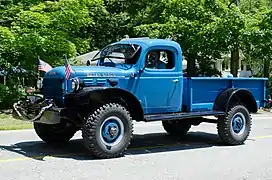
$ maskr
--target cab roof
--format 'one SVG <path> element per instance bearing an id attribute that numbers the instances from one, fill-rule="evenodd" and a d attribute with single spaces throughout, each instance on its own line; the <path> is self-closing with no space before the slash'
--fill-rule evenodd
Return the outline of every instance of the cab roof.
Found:
<path id="1" fill-rule="evenodd" d="M 176 42 L 169 39 L 157 39 L 141 38 L 125 38 L 118 42 L 114 43 L 115 44 L 126 43 L 137 44 L 141 45 L 139 44 L 145 44 L 147 46 L 159 46 L 164 45 L 171 46 L 181 51 L 181 49 L 180 45 Z"/>

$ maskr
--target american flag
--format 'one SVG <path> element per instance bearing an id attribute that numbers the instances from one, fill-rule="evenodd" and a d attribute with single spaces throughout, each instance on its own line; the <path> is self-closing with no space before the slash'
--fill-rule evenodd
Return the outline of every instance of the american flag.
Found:
<path id="1" fill-rule="evenodd" d="M 38 70 L 41 71 L 47 72 L 53 68 L 47 63 L 39 59 L 38 66 Z"/>
<path id="2" fill-rule="evenodd" d="M 66 80 L 68 80 L 72 72 L 72 69 L 69 63 L 68 62 L 67 58 L 65 56 L 65 76 Z"/>

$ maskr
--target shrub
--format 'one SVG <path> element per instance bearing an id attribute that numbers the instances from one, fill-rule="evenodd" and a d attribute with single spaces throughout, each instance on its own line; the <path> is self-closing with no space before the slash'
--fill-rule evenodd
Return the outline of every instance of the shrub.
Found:
<path id="1" fill-rule="evenodd" d="M 0 109 L 7 109 L 12 108 L 13 103 L 18 100 L 25 95 L 24 87 L 20 85 L 6 86 L 2 84 L 0 84 Z"/>

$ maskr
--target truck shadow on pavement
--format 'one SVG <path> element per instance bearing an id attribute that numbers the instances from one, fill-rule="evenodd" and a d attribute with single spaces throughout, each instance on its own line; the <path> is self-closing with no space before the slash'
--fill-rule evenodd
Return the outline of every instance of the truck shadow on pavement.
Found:
<path id="1" fill-rule="evenodd" d="M 219 139 L 217 134 L 213 134 L 201 132 L 189 132 L 186 136 L 182 138 L 178 138 L 172 137 L 164 133 L 139 134 L 135 134 L 132 142 L 125 154 L 125 157 L 129 155 L 134 155 L 156 153 L 160 152 L 179 151 L 190 150 L 194 149 L 207 148 L 214 146 L 221 146 Z M 78 160 L 95 160 L 88 153 L 83 144 L 83 139 L 72 139 L 67 145 L 63 146 L 52 146 L 40 141 L 21 142 L 8 146 L 0 145 L 0 150 L 16 153 L 35 160 L 45 161 L 44 157 L 66 158 L 70 158 Z M 9 154 L 7 158 L 19 158 L 16 155 L 8 153 Z"/>

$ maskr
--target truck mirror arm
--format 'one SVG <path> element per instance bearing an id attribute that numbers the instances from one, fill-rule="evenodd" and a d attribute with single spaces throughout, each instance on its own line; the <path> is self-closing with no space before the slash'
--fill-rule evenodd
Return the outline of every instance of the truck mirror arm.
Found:
<path id="1" fill-rule="evenodd" d="M 141 74 L 145 69 L 147 65 L 147 64 L 146 62 L 143 68 L 139 69 L 138 74 Z"/>

